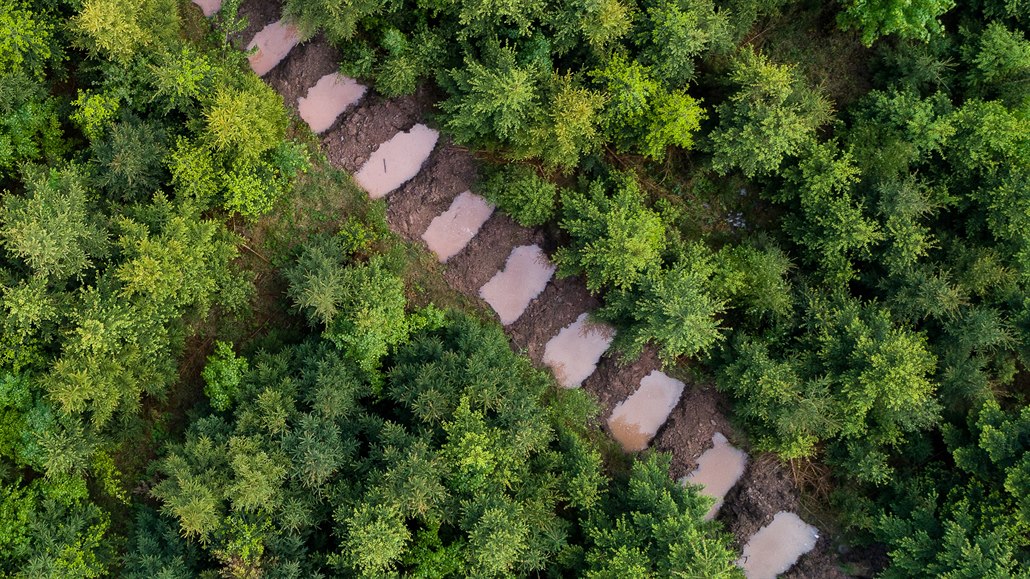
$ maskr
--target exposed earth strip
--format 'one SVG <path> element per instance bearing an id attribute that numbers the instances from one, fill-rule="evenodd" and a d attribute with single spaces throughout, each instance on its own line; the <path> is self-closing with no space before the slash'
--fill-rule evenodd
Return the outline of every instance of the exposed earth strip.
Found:
<path id="1" fill-rule="evenodd" d="M 470 297 L 480 298 L 504 326 L 514 347 L 525 352 L 536 365 L 550 367 L 563 388 L 581 387 L 595 395 L 604 410 L 604 428 L 630 453 L 653 447 L 673 454 L 673 476 L 704 486 L 702 491 L 718 501 L 708 516 L 720 519 L 732 532 L 741 555 L 740 564 L 750 579 L 773 577 L 785 572 L 788 577 L 843 577 L 834 564 L 827 539 L 797 515 L 799 494 L 793 480 L 772 457 L 749 457 L 729 442 L 741 439 L 722 412 L 723 400 L 710 386 L 688 384 L 664 373 L 652 349 L 631 364 L 623 365 L 608 351 L 615 329 L 589 318 L 599 304 L 579 278 L 556 279 L 548 254 L 556 247 L 543 231 L 522 227 L 474 193 L 477 165 L 470 152 L 455 146 L 426 124 L 432 101 L 424 93 L 389 100 L 337 72 L 338 54 L 321 36 L 300 44 L 295 26 L 280 20 L 278 3 L 254 0 L 239 9 L 249 24 L 240 37 L 242 46 L 257 48 L 249 57 L 252 68 L 284 98 L 285 103 L 321 137 L 323 148 L 332 164 L 351 173 L 372 198 L 386 198 L 389 226 L 408 240 L 425 243 L 443 264 L 448 284 Z M 212 1 L 196 2 L 210 15 Z"/>

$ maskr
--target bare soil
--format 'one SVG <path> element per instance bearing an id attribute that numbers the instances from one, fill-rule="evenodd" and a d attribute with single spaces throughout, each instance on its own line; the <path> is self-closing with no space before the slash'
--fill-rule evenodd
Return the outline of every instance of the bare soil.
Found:
<path id="1" fill-rule="evenodd" d="M 667 421 L 652 443 L 653 447 L 672 454 L 671 475 L 677 479 L 687 475 L 697 467 L 697 460 L 703 452 L 712 447 L 712 437 L 716 432 L 720 432 L 727 437 L 734 446 L 741 447 L 733 427 L 727 418 L 726 399 L 711 385 L 692 384 L 688 382 L 682 397 Z"/>
<path id="2" fill-rule="evenodd" d="M 476 180 L 477 168 L 471 156 L 463 149 L 450 144 L 449 139 L 442 139 L 417 176 L 388 196 L 388 223 L 392 229 L 412 241 L 418 241 L 434 218 L 447 210 L 456 196 L 472 187 Z"/>
<path id="3" fill-rule="evenodd" d="M 526 353 L 536 365 L 541 366 L 546 343 L 563 328 L 574 322 L 579 315 L 585 312 L 593 312 L 601 303 L 588 292 L 580 277 L 562 278 L 554 277 L 544 290 L 529 306 L 520 318 L 508 328 L 508 334 L 516 348 Z"/>
<path id="4" fill-rule="evenodd" d="M 325 75 L 336 72 L 339 59 L 338 51 L 327 42 L 323 35 L 319 34 L 310 41 L 300 43 L 274 68 L 262 78 L 283 98 L 288 110 L 298 113 L 298 99 L 305 96 L 310 88 Z M 339 124 L 344 115 L 336 120 L 334 127 Z"/>
<path id="5" fill-rule="evenodd" d="M 354 108 L 344 113 L 338 121 L 335 129 L 330 129 L 323 134 L 322 140 L 323 148 L 334 165 L 351 173 L 356 172 L 379 146 L 400 131 L 407 130 L 426 117 L 431 106 L 425 92 L 421 90 L 414 95 L 388 99 L 370 89 L 361 102 Z"/>

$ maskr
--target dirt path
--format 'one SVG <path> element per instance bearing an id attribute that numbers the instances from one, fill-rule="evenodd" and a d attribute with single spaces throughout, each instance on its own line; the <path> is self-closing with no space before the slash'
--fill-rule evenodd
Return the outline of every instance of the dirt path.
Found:
<path id="1" fill-rule="evenodd" d="M 478 166 L 470 153 L 442 136 L 431 154 L 423 162 L 420 173 L 387 195 L 389 227 L 409 240 L 418 242 L 432 220 L 448 209 L 456 196 L 470 189 L 475 192 Z M 333 165 L 352 173 L 357 172 L 382 143 L 428 119 L 434 105 L 430 93 L 424 89 L 408 97 L 386 99 L 370 89 L 357 104 L 341 114 L 322 135 L 323 150 Z M 712 446 L 712 436 L 718 431 L 739 447 L 744 440 L 727 418 L 727 401 L 710 385 L 687 383 L 684 392 L 653 439 L 650 446 L 673 454 L 671 475 L 679 479 L 697 467 L 697 459 Z M 752 456 L 740 481 L 724 496 L 725 502 L 717 517 L 729 527 L 739 549 L 780 511 L 798 512 L 800 492 L 789 472 L 771 455 Z M 515 247 L 537 245 L 550 254 L 558 245 L 545 231 L 524 228 L 499 211 L 495 211 L 463 249 L 448 260 L 443 269 L 447 284 L 477 301 L 480 288 L 502 269 Z M 594 311 L 600 304 L 579 278 L 551 279 L 543 290 L 507 328 L 513 347 L 527 353 L 533 362 L 541 367 L 547 343 L 581 314 Z M 320 36 L 299 45 L 263 77 L 283 97 L 287 106 L 297 113 L 298 101 L 323 77 L 337 70 L 338 53 Z M 639 359 L 625 365 L 617 357 L 605 355 L 581 386 L 597 398 L 606 417 L 611 415 L 612 409 L 637 391 L 643 378 L 661 366 L 653 348 L 648 348 Z M 838 569 L 830 540 L 823 536 L 812 551 L 802 556 L 784 577 L 846 577 Z M 237 40 L 242 48 L 266 25 L 281 18 L 277 2 L 251 0 L 240 9 L 250 23 Z M 487 303 L 478 300 L 485 311 L 490 311 Z"/>

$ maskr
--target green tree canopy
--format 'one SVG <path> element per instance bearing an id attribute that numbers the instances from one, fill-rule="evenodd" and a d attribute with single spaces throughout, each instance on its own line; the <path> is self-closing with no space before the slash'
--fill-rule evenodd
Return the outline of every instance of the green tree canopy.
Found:
<path id="1" fill-rule="evenodd" d="M 708 288 L 717 269 L 716 261 L 707 249 L 699 245 L 689 247 L 669 269 L 650 268 L 635 291 L 625 291 L 609 294 L 606 306 L 598 314 L 619 323 L 627 329 L 617 335 L 616 340 L 631 358 L 638 355 L 651 342 L 659 347 L 662 360 L 671 366 L 678 357 L 708 354 L 723 337 L 718 316 L 725 310 L 726 304 L 711 294 Z"/>
<path id="2" fill-rule="evenodd" d="M 665 230 L 660 216 L 645 205 L 643 193 L 633 177 L 626 175 L 616 175 L 609 184 L 601 180 L 591 182 L 585 193 L 570 191 L 562 197 L 563 215 L 562 226 L 572 238 L 570 245 L 560 250 L 554 257 L 561 275 L 585 274 L 587 286 L 593 293 L 605 288 L 627 289 L 641 280 L 645 272 L 659 262 L 665 243 Z M 609 197 L 609 186 L 613 189 Z"/>
<path id="3" fill-rule="evenodd" d="M 856 29 L 861 33 L 862 42 L 868 46 L 880 37 L 892 34 L 905 38 L 927 41 L 931 35 L 940 32 L 941 26 L 938 18 L 955 5 L 954 0 L 846 0 L 844 10 L 837 19 L 843 28 Z"/>
<path id="4" fill-rule="evenodd" d="M 716 171 L 724 174 L 733 169 L 740 169 L 748 178 L 775 172 L 787 156 L 796 155 L 804 144 L 812 141 L 816 130 L 828 120 L 831 106 L 818 92 L 808 87 L 794 66 L 774 64 L 763 54 L 749 48 L 741 50 L 734 61 L 729 80 L 737 89 L 718 109 L 719 125 L 710 133 L 708 148 L 713 154 L 712 164 Z"/>

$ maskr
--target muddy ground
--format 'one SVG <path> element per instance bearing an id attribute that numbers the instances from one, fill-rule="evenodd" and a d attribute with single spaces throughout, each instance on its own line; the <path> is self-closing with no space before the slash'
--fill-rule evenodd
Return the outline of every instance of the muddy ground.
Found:
<path id="1" fill-rule="evenodd" d="M 444 277 L 452 287 L 468 295 L 477 295 L 480 288 L 504 267 L 511 252 L 515 247 L 542 243 L 543 235 L 539 232 L 523 227 L 501 212 L 495 211 L 465 248 L 448 261 Z"/>
<path id="2" fill-rule="evenodd" d="M 298 113 L 298 100 L 307 95 L 308 90 L 324 76 L 337 71 L 339 58 L 338 51 L 329 44 L 321 34 L 309 41 L 298 44 L 282 62 L 262 78 L 283 98 L 286 107 L 294 113 Z M 342 121 L 342 114 L 328 130 L 334 130 Z"/>
<path id="3" fill-rule="evenodd" d="M 640 380 L 656 368 L 661 367 L 655 348 L 647 347 L 638 359 L 628 362 L 617 353 L 610 352 L 603 357 L 596 370 L 583 384 L 583 388 L 595 397 L 602 409 L 602 417 L 610 415 L 614 406 L 626 399 L 638 388 Z"/>
<path id="4" fill-rule="evenodd" d="M 238 16 L 246 19 L 247 25 L 242 31 L 234 36 L 235 45 L 244 51 L 254 35 L 268 24 L 281 18 L 281 5 L 278 1 L 258 0 L 250 0 L 242 3 L 238 11 Z"/>
<path id="5" fill-rule="evenodd" d="M 738 484 L 727 494 L 724 504 L 717 517 L 729 530 L 738 549 L 742 549 L 748 538 L 760 529 L 770 523 L 777 512 L 784 511 L 799 512 L 800 500 L 797 484 L 786 466 L 773 453 L 751 455 L 744 474 Z M 821 535 L 814 549 L 800 558 L 796 564 L 781 577 L 793 579 L 844 579 L 850 576 L 843 572 L 832 539 L 825 535 Z"/>
<path id="6" fill-rule="evenodd" d="M 601 303 L 586 290 L 581 278 L 577 277 L 563 278 L 553 277 L 544 290 L 529 306 L 520 318 L 508 327 L 508 333 L 514 345 L 529 356 L 535 364 L 541 365 L 546 343 L 565 327 L 573 323 L 580 314 L 594 311 Z"/>

